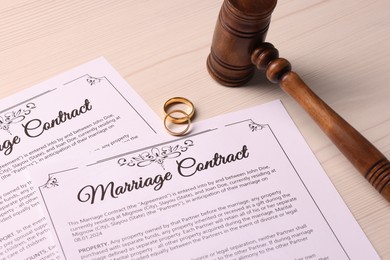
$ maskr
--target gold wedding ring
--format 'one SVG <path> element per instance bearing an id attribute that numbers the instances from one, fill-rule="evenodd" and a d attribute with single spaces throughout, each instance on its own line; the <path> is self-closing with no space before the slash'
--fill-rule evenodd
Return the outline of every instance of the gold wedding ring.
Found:
<path id="1" fill-rule="evenodd" d="M 165 128 L 171 135 L 178 136 L 184 135 L 189 129 L 191 124 L 190 117 L 187 113 L 181 110 L 173 110 L 171 111 L 165 115 L 164 122 L 164 126 Z M 172 130 L 168 127 L 167 122 L 168 120 L 173 123 L 174 123 L 172 119 L 173 118 L 177 118 L 172 116 L 173 113 L 179 113 L 185 115 L 182 117 L 180 117 L 180 119 L 184 118 L 184 122 L 183 120 L 181 121 L 182 123 L 187 122 L 187 125 L 185 129 L 181 131 L 177 132 L 176 132 Z"/>
<path id="2" fill-rule="evenodd" d="M 187 99 L 182 97 L 174 97 L 169 99 L 165 102 L 164 107 L 163 107 L 166 118 L 172 122 L 173 123 L 179 124 L 187 122 L 189 123 L 189 119 L 191 119 L 195 113 L 195 109 L 193 103 Z M 184 104 L 189 107 L 189 111 L 188 112 L 181 110 L 179 110 L 179 114 L 181 112 L 186 112 L 182 114 L 184 114 L 187 116 L 179 117 L 172 116 L 172 112 L 169 112 L 169 108 L 174 107 L 172 106 L 177 105 L 179 104 Z"/>

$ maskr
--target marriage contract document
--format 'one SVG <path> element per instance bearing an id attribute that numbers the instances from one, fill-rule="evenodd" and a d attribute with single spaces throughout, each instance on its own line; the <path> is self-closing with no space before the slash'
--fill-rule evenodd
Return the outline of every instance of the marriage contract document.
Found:
<path id="1" fill-rule="evenodd" d="M 157 142 L 140 147 L 100 154 L 84 165 L 55 172 L 32 172 L 32 178 L 51 226 L 53 236 L 64 259 L 181 259 L 197 260 L 210 259 L 300 259 L 304 260 L 311 259 L 379 259 L 375 251 L 339 196 L 279 101 L 212 119 L 196 126 L 190 135 L 175 139 L 161 139 Z"/>
<path id="2" fill-rule="evenodd" d="M 0 259 L 39 259 L 55 259 L 55 253 L 48 238 L 48 228 L 26 170 L 49 163 L 58 164 L 65 157 L 75 157 L 79 158 L 87 157 L 91 151 L 100 150 L 124 143 L 131 147 L 137 143 L 156 135 L 161 124 L 160 120 L 138 95 L 108 63 L 104 58 L 99 58 L 55 77 L 8 98 L 1 100 L 0 105 Z"/>

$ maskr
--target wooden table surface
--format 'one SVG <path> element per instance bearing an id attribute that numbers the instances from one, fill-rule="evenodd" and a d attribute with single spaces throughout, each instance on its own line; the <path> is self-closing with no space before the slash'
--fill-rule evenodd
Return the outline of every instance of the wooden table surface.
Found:
<path id="1" fill-rule="evenodd" d="M 332 181 L 382 259 L 390 259 L 390 206 L 350 164 L 298 105 L 277 87 L 267 82 L 261 74 L 245 86 L 238 88 L 221 87 L 209 77 L 206 68 L 206 59 L 209 52 L 214 27 L 222 0 L 124 0 L 120 1 L 86 0 L 2 0 L 0 7 L 0 100 L 71 68 L 100 56 L 105 57 L 161 117 L 163 102 L 172 96 L 185 96 L 194 102 L 198 112 L 195 120 L 200 120 L 224 113 L 250 107 L 280 98 Z M 280 0 L 273 15 L 267 39 L 279 49 L 281 56 L 290 60 L 294 69 L 319 96 L 366 137 L 390 159 L 390 0 L 367 1 L 363 0 Z"/>

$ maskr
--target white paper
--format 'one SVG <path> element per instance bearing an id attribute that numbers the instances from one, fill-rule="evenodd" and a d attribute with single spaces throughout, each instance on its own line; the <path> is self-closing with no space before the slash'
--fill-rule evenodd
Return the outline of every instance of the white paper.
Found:
<path id="1" fill-rule="evenodd" d="M 161 127 L 161 121 L 135 92 L 107 62 L 104 58 L 99 58 L 26 90 L 14 96 L 1 100 L 0 107 L 0 259 L 55 259 L 52 243 L 50 242 L 49 229 L 26 171 L 41 166 L 51 163 L 57 164 L 63 158 L 81 158 L 88 157 L 90 152 L 125 143 L 127 147 L 132 147 L 150 137 L 155 136 Z"/>
<path id="2" fill-rule="evenodd" d="M 163 139 L 153 145 L 96 159 L 86 165 L 60 172 L 32 172 L 32 178 L 38 189 L 58 244 L 65 259 L 197 259 L 366 259 L 380 259 L 339 196 L 280 103 L 276 101 L 265 105 L 215 118 L 198 125 L 192 135 L 172 140 Z"/>

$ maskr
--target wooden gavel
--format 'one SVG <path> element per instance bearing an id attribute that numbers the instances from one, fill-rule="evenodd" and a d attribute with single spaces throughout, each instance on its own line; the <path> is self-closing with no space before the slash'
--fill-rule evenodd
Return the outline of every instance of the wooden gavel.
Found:
<path id="1" fill-rule="evenodd" d="M 276 83 L 287 93 L 298 102 L 306 112 L 310 115 L 333 142 L 355 167 L 377 190 L 384 198 L 390 202 L 390 161 L 365 138 L 333 110 L 311 90 L 295 72 L 291 71 L 291 64 L 285 59 L 279 57 L 278 51 L 271 43 L 264 43 L 265 37 L 269 27 L 272 13 L 278 0 L 224 0 L 215 28 L 210 54 L 207 61 L 207 67 L 210 74 L 214 79 L 223 85 L 230 86 L 239 86 L 250 80 L 254 73 L 256 67 L 260 70 L 265 70 L 266 76 L 271 82 Z"/>

